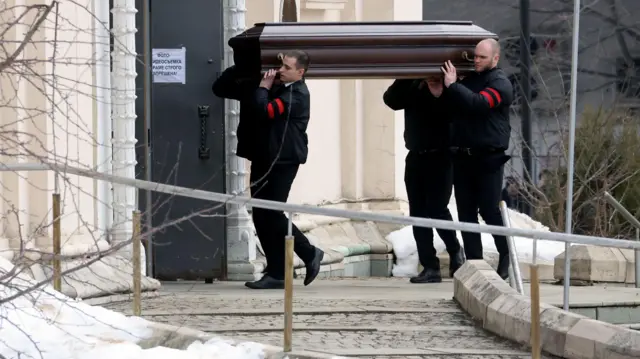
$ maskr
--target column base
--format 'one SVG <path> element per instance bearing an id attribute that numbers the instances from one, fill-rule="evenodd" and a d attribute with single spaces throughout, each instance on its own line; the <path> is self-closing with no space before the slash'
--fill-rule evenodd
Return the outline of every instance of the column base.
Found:
<path id="1" fill-rule="evenodd" d="M 105 240 L 103 236 L 96 235 L 95 237 L 90 234 L 63 234 L 61 236 L 61 255 L 70 256 L 75 256 L 87 253 L 96 253 L 105 251 L 110 248 L 110 244 Z M 53 249 L 53 239 L 49 236 L 38 236 L 23 243 L 24 247 L 30 249 L 36 249 L 40 252 L 45 253 L 52 253 Z M 10 238 L 6 240 L 7 247 L 4 247 L 0 239 L 0 248 L 9 248 L 18 251 L 21 246 L 18 238 Z M 28 253 L 29 259 L 37 260 L 41 257 L 41 253 Z"/>
<path id="2" fill-rule="evenodd" d="M 73 235 L 61 234 L 61 255 L 66 256 L 81 256 L 85 254 L 95 256 L 102 252 L 103 256 L 112 246 L 101 235 L 81 234 L 71 234 Z M 53 239 L 49 236 L 39 236 L 28 242 L 24 243 L 24 247 L 33 251 L 25 253 L 25 257 L 33 261 L 39 261 L 43 254 L 51 254 L 53 251 Z M 0 238 L 0 256 L 13 261 L 17 260 L 16 255 L 20 247 L 18 240 L 14 238 L 12 239 Z M 116 253 L 109 253 L 108 256 L 117 255 L 130 258 L 132 254 L 132 244 L 123 247 Z M 141 248 L 141 262 L 142 274 L 146 275 L 146 255 L 144 245 Z"/>
<path id="3" fill-rule="evenodd" d="M 250 262 L 243 262 L 229 263 L 227 270 L 227 279 L 230 281 L 253 281 L 258 280 L 262 278 L 263 274 L 266 264 L 263 260 L 258 259 Z"/>
<path id="4" fill-rule="evenodd" d="M 131 293 L 133 288 L 133 270 L 132 263 L 129 257 L 117 253 L 88 264 L 95 259 L 89 258 L 61 262 L 61 270 L 64 272 L 72 269 L 76 270 L 62 277 L 62 293 L 72 298 L 89 298 L 127 293 Z M 30 267 L 33 278 L 37 281 L 42 281 L 51 278 L 53 270 L 50 263 L 37 263 Z M 160 288 L 160 281 L 142 275 L 141 286 L 143 292 L 156 290 Z"/>
<path id="5" fill-rule="evenodd" d="M 257 259 L 256 246 L 258 242 L 255 233 L 255 229 L 245 206 L 235 209 L 238 213 L 229 213 L 227 221 L 227 280 L 232 281 L 253 281 L 261 278 L 265 267 L 265 262 Z"/>

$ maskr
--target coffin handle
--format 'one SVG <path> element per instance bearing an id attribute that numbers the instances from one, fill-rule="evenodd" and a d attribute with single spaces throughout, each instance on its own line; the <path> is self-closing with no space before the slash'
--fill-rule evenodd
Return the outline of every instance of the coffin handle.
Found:
<path id="1" fill-rule="evenodd" d="M 467 51 L 463 51 L 462 54 L 462 58 L 467 61 L 473 62 L 474 61 L 472 57 L 470 57 Z"/>

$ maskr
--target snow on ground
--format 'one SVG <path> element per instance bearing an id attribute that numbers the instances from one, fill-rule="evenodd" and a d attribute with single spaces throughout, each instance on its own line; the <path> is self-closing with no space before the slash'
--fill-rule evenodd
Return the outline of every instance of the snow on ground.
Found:
<path id="1" fill-rule="evenodd" d="M 393 265 L 392 274 L 397 277 L 409 277 L 417 274 L 419 262 L 416 245 L 411 226 L 408 226 L 389 234 L 386 238 L 392 244 L 394 253 L 396 257 L 396 264 Z M 565 246 L 564 242 L 537 240 L 537 261 L 553 263 L 555 257 L 564 251 Z M 508 209 L 512 228 L 532 229 L 542 231 L 550 231 L 547 227 L 524 214 Z M 531 263 L 533 256 L 532 239 L 520 237 L 513 237 L 519 262 Z M 487 233 L 481 233 L 483 248 L 484 253 L 498 253 L 492 235 Z M 436 231 L 434 231 L 434 243 L 437 253 L 441 253 L 447 249 Z M 454 221 L 458 220 L 457 210 L 453 194 L 448 206 Z M 459 241 L 463 246 L 461 234 L 458 230 L 457 235 Z M 484 224 L 480 216 L 479 223 Z"/>
<path id="2" fill-rule="evenodd" d="M 180 350 L 161 347 L 143 349 L 136 344 L 142 339 L 149 338 L 152 334 L 147 321 L 137 317 L 131 317 L 99 307 L 91 306 L 61 294 L 48 285 L 26 293 L 29 289 L 34 287 L 34 282 L 23 275 L 5 275 L 12 270 L 13 266 L 8 260 L 0 257 L 0 356 L 9 359 L 86 359 L 202 359 L 206 358 L 243 359 L 253 359 L 264 358 L 263 346 L 258 343 L 234 343 L 220 339 L 214 339 L 205 343 L 194 342 L 185 350 Z"/>

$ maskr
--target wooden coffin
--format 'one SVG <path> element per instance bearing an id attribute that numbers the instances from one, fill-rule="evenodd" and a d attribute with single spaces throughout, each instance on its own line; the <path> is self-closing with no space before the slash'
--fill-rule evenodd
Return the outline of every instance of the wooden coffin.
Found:
<path id="1" fill-rule="evenodd" d="M 310 78 L 419 78 L 431 74 L 440 74 L 442 64 L 447 60 L 452 60 L 460 75 L 473 70 L 473 54 L 476 44 L 481 40 L 487 38 L 498 39 L 497 35 L 467 21 L 416 21 L 412 22 L 356 22 L 260 23 L 229 40 L 229 46 L 234 50 L 234 59 L 237 69 L 248 75 L 279 66 L 281 54 L 292 49 L 305 50 L 310 55 L 311 65 L 306 75 Z"/>

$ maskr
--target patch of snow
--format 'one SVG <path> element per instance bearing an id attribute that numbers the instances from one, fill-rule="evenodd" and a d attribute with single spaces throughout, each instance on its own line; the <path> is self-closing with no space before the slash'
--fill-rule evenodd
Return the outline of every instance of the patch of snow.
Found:
<path id="1" fill-rule="evenodd" d="M 156 347 L 148 349 L 143 349 L 133 343 L 127 343 L 105 346 L 83 354 L 80 358 L 110 359 L 114 358 L 123 359 L 209 359 L 213 358 L 220 359 L 249 359 L 258 358 L 262 359 L 265 357 L 263 348 L 261 344 L 248 342 L 240 343 L 219 339 L 213 339 L 204 343 L 200 342 L 194 342 L 185 350 L 181 350 L 164 347 Z"/>
<path id="2" fill-rule="evenodd" d="M 392 269 L 392 275 L 396 277 L 408 277 L 418 275 L 419 262 L 415 240 L 413 234 L 412 226 L 407 226 L 389 234 L 386 238 L 392 245 L 397 260 Z M 555 257 L 565 251 L 565 242 L 537 240 L 537 261 L 542 262 L 553 262 Z M 549 228 L 522 213 L 509 209 L 508 210 L 512 228 L 529 229 L 548 232 Z M 520 237 L 513 237 L 519 262 L 531 263 L 533 256 L 533 239 Z M 482 233 L 481 237 L 484 253 L 498 253 L 492 234 Z M 434 229 L 434 246 L 438 254 L 446 250 L 445 244 Z M 453 194 L 448 206 L 454 221 L 458 221 L 458 215 Z M 463 247 L 461 233 L 457 230 L 457 237 Z M 484 223 L 479 215 L 479 223 Z"/>
<path id="3" fill-rule="evenodd" d="M 0 257 L 0 326 L 0 355 L 8 359 L 92 359 L 112 358 L 125 359 L 202 359 L 206 358 L 245 359 L 261 359 L 265 357 L 263 345 L 258 343 L 236 343 L 218 338 L 212 339 L 204 343 L 195 341 L 185 350 L 157 347 L 143 350 L 137 343 L 153 334 L 148 321 L 137 317 L 131 317 L 100 307 L 92 306 L 70 298 L 54 290 L 49 284 L 33 290 L 36 283 L 24 274 L 16 275 L 7 275 L 15 267 L 7 259 Z"/>

